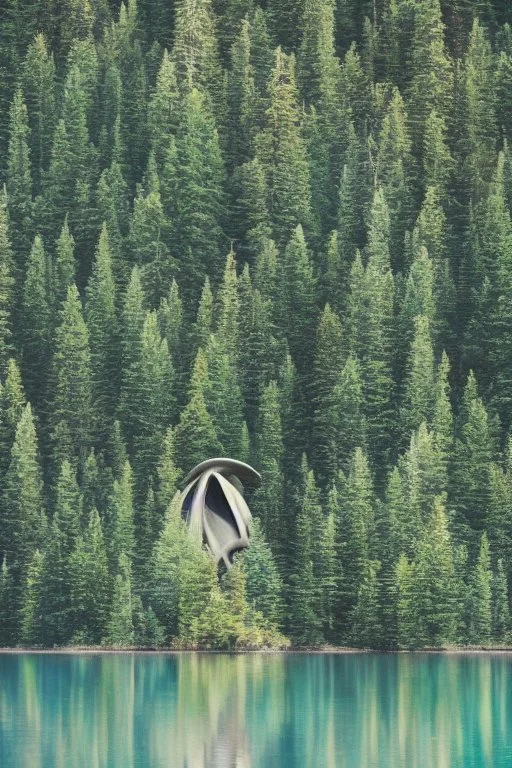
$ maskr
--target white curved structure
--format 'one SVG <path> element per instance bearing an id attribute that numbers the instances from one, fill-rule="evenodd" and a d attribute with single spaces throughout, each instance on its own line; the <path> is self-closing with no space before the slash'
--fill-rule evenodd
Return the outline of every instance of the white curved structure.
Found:
<path id="1" fill-rule="evenodd" d="M 249 526 L 252 515 L 243 496 L 243 486 L 258 486 L 262 477 L 250 466 L 242 462 L 227 458 L 214 458 L 197 465 L 187 476 L 182 483 L 183 489 L 179 494 L 179 502 L 182 516 L 192 532 L 201 537 L 217 564 L 223 562 L 228 570 L 231 566 L 233 555 L 249 545 Z"/>

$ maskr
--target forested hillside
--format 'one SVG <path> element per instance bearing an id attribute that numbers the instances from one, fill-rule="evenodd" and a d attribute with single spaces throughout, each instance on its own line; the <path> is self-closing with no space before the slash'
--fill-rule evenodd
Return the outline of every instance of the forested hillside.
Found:
<path id="1" fill-rule="evenodd" d="M 509 641 L 512 573 L 512 221 L 512 7 L 502 0 L 179 0 L 130 0 L 127 6 L 108 0 L 6 0 L 0 12 L 0 232 L 0 644 L 241 645 L 334 643 L 392 648 Z M 169 505 L 180 478 L 197 463 L 216 454 L 248 461 L 261 471 L 264 483 L 249 500 L 255 516 L 253 545 L 219 583 L 213 561 L 186 534 L 178 512 Z"/>

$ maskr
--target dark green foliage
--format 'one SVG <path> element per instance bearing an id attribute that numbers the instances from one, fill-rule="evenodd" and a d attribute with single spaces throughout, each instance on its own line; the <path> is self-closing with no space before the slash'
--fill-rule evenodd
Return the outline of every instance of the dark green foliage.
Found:
<path id="1" fill-rule="evenodd" d="M 32 237 L 32 185 L 29 141 L 30 129 L 28 123 L 27 108 L 20 88 L 16 93 L 11 107 L 10 118 L 10 134 L 8 156 L 8 171 L 7 182 L 9 215 L 12 223 L 12 234 L 13 246 L 20 268 L 24 265 Z"/>
<path id="2" fill-rule="evenodd" d="M 8 1 L 2 9 L 0 81 L 0 643 L 237 648 L 286 645 L 281 626 L 300 644 L 330 643 L 382 648 L 507 643 L 511 632 L 509 594 L 512 581 L 512 303 L 512 39 L 506 2 L 460 0 L 131 0 L 117 8 L 108 0 Z M 195 464 L 222 453 L 255 465 L 263 481 L 247 498 L 255 517 L 251 546 L 222 577 L 199 541 L 192 540 L 172 503 L 181 479 Z"/>
<path id="3" fill-rule="evenodd" d="M 186 96 L 176 140 L 177 164 L 177 187 L 174 194 L 176 210 L 176 254 L 185 259 L 181 282 L 186 297 L 197 297 L 200 279 L 206 272 L 211 277 L 217 273 L 222 263 L 222 254 L 226 249 L 227 241 L 223 241 L 221 225 L 224 211 L 224 165 L 219 143 L 218 133 L 206 99 L 202 92 L 194 88 Z"/>
<path id="4" fill-rule="evenodd" d="M 15 643 L 17 635 L 16 628 L 16 607 L 14 597 L 13 582 L 6 558 L 4 557 L 2 564 L 0 575 L 0 641 L 3 647 L 11 645 Z"/>
<path id="5" fill-rule="evenodd" d="M 284 0 L 281 2 L 278 0 L 270 0 L 267 4 L 267 14 L 272 28 L 279 43 L 288 50 L 295 50 L 302 34 L 303 12 L 305 4 L 304 0 Z"/>
<path id="6" fill-rule="evenodd" d="M 15 273 L 15 266 L 9 234 L 9 223 L 7 205 L 7 196 L 5 187 L 0 196 L 0 365 L 4 371 L 11 347 L 12 331 L 13 331 L 11 313 L 14 305 Z"/>
<path id="7" fill-rule="evenodd" d="M 301 360 L 299 352 L 304 343 L 312 345 L 314 336 L 315 296 L 315 279 L 310 255 L 302 226 L 299 223 L 286 247 L 282 263 L 283 305 L 283 316 L 282 320 L 291 354 L 303 371 L 305 361 Z"/>

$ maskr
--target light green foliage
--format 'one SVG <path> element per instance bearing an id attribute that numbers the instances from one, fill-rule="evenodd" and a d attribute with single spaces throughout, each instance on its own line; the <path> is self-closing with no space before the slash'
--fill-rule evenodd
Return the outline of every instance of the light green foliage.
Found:
<path id="1" fill-rule="evenodd" d="M 496 570 L 493 576 L 492 585 L 493 595 L 492 610 L 492 626 L 493 636 L 498 641 L 507 636 L 510 629 L 510 612 L 508 600 L 508 588 L 503 561 L 500 557 L 498 561 Z"/>
<path id="2" fill-rule="evenodd" d="M 377 174 L 389 206 L 390 216 L 390 233 L 394 263 L 400 268 L 401 264 L 399 257 L 403 250 L 404 232 L 409 220 L 410 198 L 410 187 L 411 145 L 407 123 L 407 118 L 403 99 L 398 89 L 394 90 L 382 123 L 379 140 L 378 163 Z"/>
<path id="3" fill-rule="evenodd" d="M 218 47 L 215 31 L 215 21 L 213 13 L 211 0 L 179 0 L 176 4 L 175 31 L 175 40 L 172 58 L 175 62 L 178 84 L 183 91 L 188 92 L 193 88 L 206 89 L 216 109 L 220 108 L 219 95 L 221 75 L 218 57 Z"/>
<path id="4" fill-rule="evenodd" d="M 159 516 L 162 521 L 177 490 L 177 483 L 179 479 L 180 473 L 176 466 L 176 458 L 175 437 L 174 430 L 169 427 L 166 431 L 164 436 L 162 453 L 157 468 L 158 487 L 157 496 L 159 511 Z"/>
<path id="5" fill-rule="evenodd" d="M 316 350 L 314 362 L 314 381 L 312 394 L 314 411 L 313 418 L 313 438 L 315 465 L 319 481 L 323 486 L 334 479 L 338 468 L 336 445 L 339 435 L 338 431 L 339 423 L 333 416 L 340 392 L 336 388 L 342 373 L 345 360 L 345 347 L 340 319 L 327 303 L 321 316 L 316 336 Z"/>
<path id="6" fill-rule="evenodd" d="M 464 392 L 460 418 L 460 425 L 456 435 L 453 458 L 452 482 L 457 484 L 457 493 L 454 497 L 454 502 L 459 515 L 459 523 L 462 528 L 462 535 L 468 536 L 471 529 L 482 531 L 485 526 L 490 504 L 490 480 L 495 450 L 492 426 L 486 409 L 477 391 L 476 382 L 472 373 L 470 373 Z"/>
<path id="7" fill-rule="evenodd" d="M 397 568 L 398 596 L 398 631 L 399 643 L 406 646 L 423 645 L 436 647 L 448 644 L 454 641 L 458 617 L 455 588 L 455 571 L 452 545 L 447 525 L 447 518 L 441 498 L 437 498 L 421 539 L 416 558 L 410 564 L 402 555 Z"/>
<path id="8" fill-rule="evenodd" d="M 479 554 L 473 576 L 472 591 L 471 614 L 470 639 L 473 644 L 484 644 L 490 640 L 492 628 L 492 600 L 491 587 L 492 577 L 488 536 L 484 533 L 481 539 Z"/>
<path id="9" fill-rule="evenodd" d="M 107 623 L 106 634 L 104 638 L 104 644 L 111 647 L 120 648 L 133 646 L 135 640 L 132 610 L 133 612 L 132 597 L 131 572 L 129 557 L 123 552 L 119 559 L 118 572 L 115 578 L 111 612 Z"/>
<path id="10" fill-rule="evenodd" d="M 51 149 L 52 134 L 55 127 L 56 108 L 55 79 L 55 67 L 53 54 L 49 50 L 45 37 L 39 33 L 28 47 L 24 63 L 22 76 L 23 88 L 28 110 L 29 122 L 31 130 L 31 157 L 37 189 L 41 179 L 43 170 L 47 166 Z"/>
<path id="11" fill-rule="evenodd" d="M 256 444 L 256 465 L 262 476 L 262 484 L 255 492 L 252 504 L 255 513 L 259 516 L 264 531 L 267 537 L 271 536 L 278 562 L 282 565 L 283 550 L 285 546 L 286 536 L 283 514 L 284 510 L 282 460 L 284 451 L 279 387 L 275 381 L 271 381 L 261 395 Z"/>
<path id="12" fill-rule="evenodd" d="M 304 141 L 301 135 L 295 78 L 295 58 L 277 49 L 275 56 L 275 63 L 269 86 L 270 104 L 266 112 L 264 129 L 259 135 L 256 142 L 257 156 L 264 170 L 267 182 L 269 215 L 272 226 L 272 231 L 278 245 L 284 245 L 297 225 L 307 227 L 310 222 L 310 203 L 309 173 Z"/>
<path id="13" fill-rule="evenodd" d="M 477 201 L 485 194 L 492 172 L 495 160 L 496 110 L 495 79 L 495 61 L 486 30 L 475 18 L 470 36 L 468 50 L 464 61 L 465 95 L 467 106 L 467 145 L 473 195 Z"/>
<path id="14" fill-rule="evenodd" d="M 369 565 L 370 544 L 375 526 L 375 498 L 368 460 L 361 448 L 357 448 L 351 459 L 348 476 L 340 491 L 342 514 L 340 524 L 340 550 L 343 566 L 343 579 L 341 587 L 341 606 L 346 632 L 348 628 L 348 615 L 357 603 L 358 594 Z"/>
<path id="15" fill-rule="evenodd" d="M 50 293 L 51 279 L 51 272 L 48 266 L 47 258 L 41 238 L 37 235 L 34 240 L 28 259 L 25 282 L 23 288 L 22 307 L 23 325 L 22 329 L 23 341 L 23 366 L 29 399 L 33 400 L 35 405 L 39 405 L 44 396 L 47 383 L 50 353 L 50 321 L 52 306 L 52 298 Z"/>
<path id="16" fill-rule="evenodd" d="M 104 222 L 101 232 L 92 273 L 86 291 L 86 304 L 85 313 L 89 335 L 91 351 L 91 367 L 94 403 L 97 416 L 97 434 L 104 436 L 109 430 L 116 402 L 119 365 L 117 320 L 116 311 L 116 294 L 107 226 Z"/>
<path id="17" fill-rule="evenodd" d="M 417 150 L 421 147 L 425 133 L 427 119 L 433 108 L 442 116 L 448 116 L 450 103 L 451 63 L 447 57 L 444 45 L 444 27 L 441 16 L 441 6 L 439 0 L 428 0 L 414 6 L 414 29 L 411 54 L 411 77 L 409 89 L 409 116 L 412 138 Z"/>
<path id="18" fill-rule="evenodd" d="M 53 268 L 53 285 L 56 308 L 60 309 L 62 303 L 66 298 L 68 288 L 75 283 L 75 278 L 76 266 L 74 256 L 74 240 L 69 228 L 67 215 L 63 224 L 62 229 L 56 244 L 56 253 Z"/>
<path id="19" fill-rule="evenodd" d="M 349 465 L 350 458 L 357 447 L 365 449 L 367 444 L 366 433 L 366 421 L 362 410 L 363 406 L 363 399 L 360 366 L 358 360 L 350 354 L 336 383 L 333 395 L 333 404 L 331 412 L 332 424 L 334 435 L 335 457 L 338 468 L 346 471 Z"/>
<path id="20" fill-rule="evenodd" d="M 59 525 L 62 536 L 62 545 L 66 555 L 70 554 L 74 547 L 81 530 L 82 514 L 82 499 L 76 478 L 76 473 L 68 460 L 64 460 L 62 464 L 55 491 L 54 516 L 58 517 Z"/>
<path id="21" fill-rule="evenodd" d="M 11 447 L 13 443 L 17 426 L 22 414 L 26 401 L 21 377 L 21 373 L 15 360 L 11 358 L 7 364 L 7 374 L 0 392 L 0 411 L 2 415 L 0 426 L 1 463 L 2 476 L 9 464 Z"/>
<path id="22" fill-rule="evenodd" d="M 422 422 L 431 422 L 433 413 L 434 371 L 434 357 L 428 318 L 419 314 L 414 320 L 415 332 L 409 355 L 405 388 L 403 412 L 403 433 L 407 434 L 417 429 Z"/>
<path id="23" fill-rule="evenodd" d="M 220 446 L 212 416 L 207 409 L 206 401 L 210 384 L 209 380 L 207 358 L 200 347 L 195 361 L 190 383 L 188 403 L 182 411 L 175 435 L 179 464 L 182 469 L 187 472 L 203 459 L 204 455 L 213 456 L 218 453 Z"/>
<path id="24" fill-rule="evenodd" d="M 134 523 L 132 471 L 129 462 L 126 461 L 119 479 L 114 480 L 108 515 L 108 525 L 109 541 L 108 546 L 111 563 L 111 569 L 115 572 L 117 565 L 120 561 L 121 556 L 125 555 L 130 561 L 135 551 L 135 534 Z"/>
<path id="25" fill-rule="evenodd" d="M 170 506 L 167 511 L 162 531 L 156 543 L 151 557 L 149 574 L 148 598 L 158 620 L 163 628 L 166 639 L 178 633 L 178 624 L 180 553 L 185 547 L 185 541 L 186 531 L 177 509 Z"/>
<path id="26" fill-rule="evenodd" d="M 60 322 L 55 332 L 55 350 L 53 360 L 53 401 L 52 416 L 54 451 L 54 458 L 57 464 L 61 457 L 84 461 L 91 441 L 92 423 L 92 388 L 91 355 L 88 330 L 83 317 L 80 299 L 76 285 L 68 287 L 67 296 L 60 313 Z"/>
<path id="27" fill-rule="evenodd" d="M 43 481 L 38 456 L 38 449 L 35 425 L 31 407 L 28 403 L 24 408 L 18 422 L 10 455 L 11 459 L 4 482 L 3 495 L 2 537 L 4 544 L 4 554 L 10 555 L 10 562 L 15 585 L 19 587 L 25 570 L 36 548 L 40 548 L 44 539 L 46 522 L 43 505 Z"/>
<path id="28" fill-rule="evenodd" d="M 41 639 L 41 619 L 40 610 L 41 588 L 41 579 L 43 564 L 43 556 L 39 550 L 36 549 L 28 566 L 21 611 L 21 625 L 19 635 L 23 643 L 29 645 L 38 644 Z"/>
<path id="29" fill-rule="evenodd" d="M 368 561 L 364 574 L 357 593 L 357 600 L 351 615 L 351 621 L 354 644 L 366 647 L 374 645 L 379 642 L 381 631 L 378 615 L 378 603 L 379 597 L 377 576 L 379 567 L 378 562 Z"/>
<path id="30" fill-rule="evenodd" d="M 6 558 L 4 557 L 1 568 L 0 575 L 0 641 L 4 647 L 8 646 L 14 643 L 17 635 L 16 629 L 16 607 L 14 603 L 13 582 Z M 27 618 L 28 618 L 27 627 L 30 633 L 29 625 L 34 626 L 31 600 L 26 600 Z M 27 590 L 27 584 L 24 589 Z"/>
<path id="31" fill-rule="evenodd" d="M 319 560 L 318 520 L 322 515 L 318 490 L 313 473 L 309 468 L 304 455 L 301 468 L 301 495 L 298 499 L 299 504 L 296 521 L 294 542 L 295 552 L 295 568 L 290 578 L 290 586 L 293 610 L 288 620 L 292 637 L 298 645 L 308 645 L 317 643 L 321 637 L 322 612 L 320 599 L 321 595 L 321 587 L 320 580 L 321 572 Z"/>
<path id="32" fill-rule="evenodd" d="M 174 404 L 174 371 L 166 339 L 162 338 L 158 325 L 157 312 L 146 313 L 139 341 L 136 358 L 130 368 L 130 394 L 132 399 L 125 404 L 130 416 L 129 433 L 133 440 L 133 446 L 137 452 L 137 462 L 134 468 L 136 476 L 137 494 L 143 498 L 149 480 L 155 470 L 160 454 L 163 434 L 170 421 Z"/>
<path id="33" fill-rule="evenodd" d="M 107 619 L 109 614 L 111 585 L 102 527 L 97 510 L 92 509 L 85 533 L 77 539 L 75 548 L 71 555 L 69 565 L 71 583 L 72 625 L 73 629 L 72 642 L 83 644 L 100 644 L 104 634 Z"/>
<path id="34" fill-rule="evenodd" d="M 154 92 L 149 103 L 148 120 L 152 150 L 155 156 L 157 167 L 161 172 L 164 165 L 172 133 L 177 127 L 179 114 L 178 109 L 178 98 L 175 66 L 170 57 L 167 50 L 165 50 L 158 74 Z"/>

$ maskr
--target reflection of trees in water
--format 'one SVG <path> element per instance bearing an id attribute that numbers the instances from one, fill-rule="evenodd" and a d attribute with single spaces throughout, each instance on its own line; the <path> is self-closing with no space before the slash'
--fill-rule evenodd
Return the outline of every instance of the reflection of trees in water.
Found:
<path id="1" fill-rule="evenodd" d="M 504 750 L 512 748 L 509 716 L 512 700 L 510 656 L 376 655 L 337 656 L 277 655 L 134 655 L 90 656 L 0 656 L 0 767 L 5 768 L 220 768 L 339 768 L 343 766 L 438 768 L 476 764 L 497 765 Z"/>
<path id="2" fill-rule="evenodd" d="M 276 747 L 271 743 L 279 738 L 284 711 L 283 698 L 283 657 L 204 655 L 186 654 L 179 656 L 136 655 L 48 656 L 25 655 L 0 657 L 0 669 L 3 673 L 0 694 L 0 730 L 14 736 L 19 762 L 9 764 L 0 742 L 0 765 L 19 768 L 67 768 L 71 765 L 92 768 L 129 768 L 133 766 L 182 768 L 251 768 L 251 741 L 256 742 L 259 756 Z"/>
<path id="3" fill-rule="evenodd" d="M 180 658 L 178 680 L 178 715 L 172 726 L 178 746 L 179 761 L 192 768 L 248 768 L 252 765 L 251 756 L 251 744 L 255 741 L 258 745 L 258 752 L 264 753 L 269 740 L 279 734 L 284 708 L 282 704 L 283 694 L 283 657 L 268 658 L 259 656 L 191 655 Z M 256 721 L 256 733 L 249 726 Z"/>

